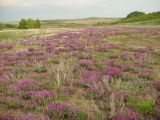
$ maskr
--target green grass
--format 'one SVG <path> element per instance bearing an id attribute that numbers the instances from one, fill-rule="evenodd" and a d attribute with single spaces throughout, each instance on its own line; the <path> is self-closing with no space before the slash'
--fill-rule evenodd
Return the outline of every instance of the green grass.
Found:
<path id="1" fill-rule="evenodd" d="M 41 29 L 36 29 L 20 30 L 17 29 L 13 30 L 1 30 L 0 33 L 0 43 L 3 42 L 14 42 L 18 40 L 30 39 L 30 38 L 34 39 L 43 38 L 54 35 L 57 33 L 71 30 L 73 29 L 69 28 L 49 28 L 45 29 L 47 28 L 43 28 Z"/>
<path id="2" fill-rule="evenodd" d="M 109 24 L 118 20 L 117 18 L 87 18 L 83 19 L 66 19 L 62 20 L 64 19 L 60 20 L 42 20 L 41 23 L 41 28 L 46 28 L 44 29 L 48 28 L 46 29 L 51 28 L 80 28 L 89 27 L 100 26 L 109 25 Z M 12 22 L 0 23 L 0 30 L 5 29 L 3 30 L 8 29 L 12 30 L 14 29 L 18 29 L 18 21 L 14 21 L 16 22 Z"/>
<path id="3" fill-rule="evenodd" d="M 37 65 L 34 69 L 34 72 L 40 73 L 44 73 L 48 71 L 47 70 L 44 66 Z"/>
<path id="4" fill-rule="evenodd" d="M 17 23 L 0 23 L 0 30 L 5 29 L 16 29 L 18 27 Z"/>
<path id="5" fill-rule="evenodd" d="M 9 102 L 8 103 L 8 107 L 14 109 L 20 108 L 21 106 L 20 102 L 17 100 L 13 100 Z"/>
<path id="6" fill-rule="evenodd" d="M 137 103 L 135 105 L 137 109 L 141 112 L 145 114 L 149 113 L 153 113 L 154 112 L 155 102 L 152 100 L 144 100 L 140 101 L 137 101 Z"/>
<path id="7" fill-rule="evenodd" d="M 57 28 L 61 27 L 70 28 L 82 28 L 86 27 L 101 26 L 108 25 L 112 22 L 117 20 L 118 19 L 103 18 L 87 18 L 85 19 L 76 19 L 60 20 L 46 20 L 42 21 L 42 28 Z"/>

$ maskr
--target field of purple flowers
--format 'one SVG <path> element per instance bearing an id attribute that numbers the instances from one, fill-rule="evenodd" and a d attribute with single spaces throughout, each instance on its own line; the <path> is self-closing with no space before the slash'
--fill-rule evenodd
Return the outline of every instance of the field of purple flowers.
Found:
<path id="1" fill-rule="evenodd" d="M 160 120 L 160 29 L 116 28 L 87 28 L 82 30 L 77 30 L 60 33 L 44 39 L 29 39 L 13 42 L 15 43 L 0 43 L 0 119 L 3 120 Z"/>

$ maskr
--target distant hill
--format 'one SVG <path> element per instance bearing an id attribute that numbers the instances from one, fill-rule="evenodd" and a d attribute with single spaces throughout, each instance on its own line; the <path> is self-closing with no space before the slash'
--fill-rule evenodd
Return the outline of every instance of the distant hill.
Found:
<path id="1" fill-rule="evenodd" d="M 41 20 L 41 28 L 61 28 L 65 27 L 70 28 L 78 28 L 99 26 L 108 25 L 113 22 L 119 20 L 115 18 L 102 18 L 94 17 L 90 17 L 90 18 L 74 19 L 59 19 L 55 20 L 57 19 L 53 20 Z M 18 22 L 20 21 L 17 21 L 13 22 L 0 22 L 0 30 L 5 29 L 17 29 L 18 27 Z"/>
<path id="2" fill-rule="evenodd" d="M 102 26 L 106 26 L 127 25 L 156 25 L 154 26 L 160 25 L 160 11 L 158 12 L 147 13 L 135 11 L 129 14 L 124 18 L 102 18 L 94 17 L 78 19 L 60 19 L 54 20 L 41 20 L 41 28 L 78 28 L 93 27 Z M 20 21 L 15 21 L 13 22 L 0 22 L 0 30 L 5 29 L 18 29 L 18 22 Z"/>
<path id="3" fill-rule="evenodd" d="M 5 29 L 16 29 L 18 25 L 17 23 L 11 23 L 7 22 L 9 23 L 5 22 L 7 23 L 0 23 L 0 30 Z"/>
<path id="4" fill-rule="evenodd" d="M 91 27 L 96 26 L 107 25 L 113 22 L 119 20 L 115 18 L 101 18 L 91 17 L 91 18 L 75 19 L 68 19 L 52 20 L 43 20 L 42 23 L 42 27 L 46 28 L 51 27 L 72 27 L 70 28 L 74 27 L 72 28 L 77 27 Z"/>
<path id="5" fill-rule="evenodd" d="M 146 24 L 157 25 L 155 24 L 159 25 L 160 23 L 160 11 L 158 12 L 148 13 L 148 14 L 140 12 L 134 11 L 136 12 L 133 12 L 128 15 L 126 16 L 128 17 L 123 18 L 118 21 L 113 22 L 112 24 Z M 137 14 L 134 14 L 135 13 Z"/>

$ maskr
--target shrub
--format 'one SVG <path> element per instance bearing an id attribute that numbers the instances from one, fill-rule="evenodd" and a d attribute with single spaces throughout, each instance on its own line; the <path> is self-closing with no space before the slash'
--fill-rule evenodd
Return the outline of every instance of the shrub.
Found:
<path id="1" fill-rule="evenodd" d="M 43 73 L 47 72 L 47 69 L 44 67 L 39 65 L 35 67 L 34 70 L 35 72 L 39 73 Z"/>
<path id="2" fill-rule="evenodd" d="M 34 20 L 30 18 L 31 19 L 24 20 L 26 19 L 21 19 L 21 22 L 20 20 L 18 28 L 21 29 L 26 29 L 33 28 L 31 29 L 36 28 L 40 28 L 41 26 L 40 20 L 38 19 Z"/>
<path id="3" fill-rule="evenodd" d="M 53 88 L 53 84 L 52 86 L 51 82 L 49 82 L 41 86 L 42 89 L 49 90 Z"/>
<path id="4" fill-rule="evenodd" d="M 88 116 L 85 112 L 79 111 L 81 112 L 78 112 L 76 116 L 77 120 L 88 120 Z"/>
<path id="5" fill-rule="evenodd" d="M 44 90 L 40 90 L 42 91 L 28 91 L 28 94 L 32 96 L 34 98 L 43 98 L 52 99 L 55 95 L 56 94 L 52 91 Z"/>
<path id="6" fill-rule="evenodd" d="M 77 110 L 78 109 L 73 108 L 73 106 L 69 104 L 57 103 L 55 103 L 51 105 L 48 107 L 46 114 L 47 112 L 48 117 L 52 120 L 52 119 L 57 120 L 87 120 L 88 118 L 88 116 L 85 112 Z"/>
<path id="7" fill-rule="evenodd" d="M 40 28 L 41 26 L 40 20 L 38 19 L 36 19 L 35 24 L 35 28 Z"/>
<path id="8" fill-rule="evenodd" d="M 116 67 L 110 67 L 108 68 L 104 71 L 106 75 L 108 75 L 114 77 L 121 75 L 122 71 L 120 68 Z"/>
<path id="9" fill-rule="evenodd" d="M 153 72 L 151 71 L 141 71 L 139 74 L 139 75 L 141 78 L 150 79 L 153 77 Z"/>
<path id="10" fill-rule="evenodd" d="M 27 93 L 23 93 L 21 96 L 24 100 L 28 100 L 31 99 L 32 96 L 31 95 Z"/>
<path id="11" fill-rule="evenodd" d="M 25 21 L 25 19 L 21 19 L 21 22 L 20 20 L 18 28 L 21 29 L 27 29 L 26 19 Z"/>
<path id="12" fill-rule="evenodd" d="M 42 81 L 44 79 L 40 76 L 36 76 L 32 78 L 36 81 Z"/>
<path id="13" fill-rule="evenodd" d="M 20 69 L 18 72 L 17 77 L 19 78 L 23 78 L 27 73 L 27 71 L 23 69 Z"/>
<path id="14" fill-rule="evenodd" d="M 90 88 L 86 88 L 85 91 L 85 97 L 88 99 L 95 99 L 99 97 L 98 91 L 94 90 L 96 89 Z"/>
<path id="15" fill-rule="evenodd" d="M 8 102 L 8 107 L 11 108 L 16 109 L 21 107 L 21 105 L 19 101 L 17 100 L 12 100 Z"/>
<path id="16" fill-rule="evenodd" d="M 71 108 L 71 105 L 67 104 L 55 103 L 53 104 L 48 107 L 47 114 L 48 115 L 50 119 L 54 119 L 58 120 L 69 119 L 72 117 L 73 117 L 73 112 Z"/>
<path id="17" fill-rule="evenodd" d="M 160 81 L 158 82 L 154 85 L 154 86 L 157 91 L 160 91 Z"/>
<path id="18" fill-rule="evenodd" d="M 144 100 L 140 101 L 137 101 L 136 106 L 137 109 L 141 112 L 145 114 L 149 113 L 153 113 L 154 111 L 155 106 L 155 102 L 152 100 Z"/>
<path id="19" fill-rule="evenodd" d="M 116 114 L 117 113 L 115 117 L 113 117 L 113 120 L 141 120 L 142 119 L 141 115 L 140 115 L 135 111 L 131 110 L 127 110 L 126 112 L 126 110 L 121 112 L 121 111 L 118 110 L 120 109 L 116 110 Z"/>
<path id="20" fill-rule="evenodd" d="M 127 15 L 127 18 L 135 17 L 145 15 L 145 13 L 144 12 L 134 11 L 135 12 L 131 12 L 131 13 Z"/>
<path id="21" fill-rule="evenodd" d="M 38 83 L 31 81 L 27 80 L 23 80 L 18 84 L 18 88 L 22 90 L 26 90 L 24 91 L 29 90 L 36 90 L 38 85 Z"/>
<path id="22" fill-rule="evenodd" d="M 94 67 L 94 65 L 95 65 L 93 61 L 89 60 L 80 60 L 79 64 L 81 64 L 79 65 L 85 68 L 90 69 Z"/>

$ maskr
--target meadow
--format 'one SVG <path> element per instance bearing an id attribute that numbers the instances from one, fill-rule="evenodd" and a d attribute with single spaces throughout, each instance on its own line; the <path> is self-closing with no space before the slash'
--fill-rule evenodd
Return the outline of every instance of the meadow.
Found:
<path id="1" fill-rule="evenodd" d="M 58 23 L 56 27 L 54 26 L 48 28 L 53 21 L 47 22 L 47 25 L 44 23 L 41 29 L 16 30 L 1 30 L 0 33 L 0 119 L 3 120 L 84 120 L 160 120 L 160 29 L 158 25 L 152 25 L 140 26 L 119 24 L 121 25 L 110 25 L 103 19 L 99 21 L 87 19 L 86 21 L 74 20 L 67 21 L 67 25 L 63 23 Z"/>

